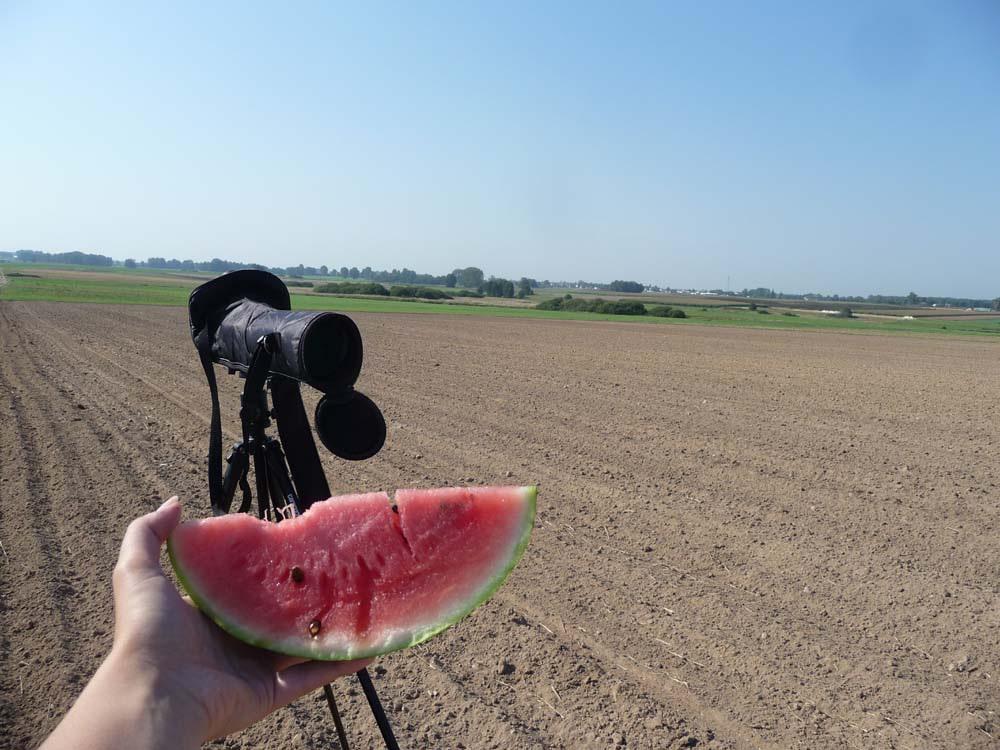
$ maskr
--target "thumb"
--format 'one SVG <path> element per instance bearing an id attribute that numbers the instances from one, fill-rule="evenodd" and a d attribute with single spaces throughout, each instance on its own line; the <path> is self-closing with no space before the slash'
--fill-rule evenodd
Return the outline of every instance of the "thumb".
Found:
<path id="1" fill-rule="evenodd" d="M 167 500 L 156 510 L 132 521 L 126 530 L 115 571 L 117 578 L 121 575 L 160 573 L 160 548 L 177 525 L 181 515 L 181 506 L 176 496 Z"/>

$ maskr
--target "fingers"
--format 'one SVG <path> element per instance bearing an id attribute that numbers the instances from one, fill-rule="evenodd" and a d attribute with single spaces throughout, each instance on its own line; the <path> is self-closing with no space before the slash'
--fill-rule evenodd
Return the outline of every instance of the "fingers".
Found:
<path id="1" fill-rule="evenodd" d="M 292 666 L 276 675 L 275 708 L 282 706 L 321 686 L 341 677 L 356 672 L 370 664 L 374 659 L 364 659 L 360 660 L 333 662 L 311 661 Z"/>
<path id="2" fill-rule="evenodd" d="M 167 500 L 156 510 L 132 521 L 126 531 L 122 544 L 116 569 L 116 574 L 120 571 L 126 573 L 136 572 L 141 573 L 160 572 L 160 549 L 165 540 L 178 524 L 181 514 L 181 507 L 176 496 Z"/>

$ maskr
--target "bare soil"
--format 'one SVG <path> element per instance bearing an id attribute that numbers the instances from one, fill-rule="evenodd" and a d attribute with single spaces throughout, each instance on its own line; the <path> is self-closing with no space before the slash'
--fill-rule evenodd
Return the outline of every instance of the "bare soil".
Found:
<path id="1" fill-rule="evenodd" d="M 540 484 L 538 525 L 526 556 L 495 599 L 429 644 L 383 658 L 373 673 L 404 748 L 990 748 L 1000 744 L 1000 467 L 1000 345 L 979 340 L 468 317 L 358 314 L 368 356 L 359 386 L 382 406 L 389 423 L 388 443 L 376 459 L 355 464 L 324 458 L 335 492 L 479 483 Z M 177 492 L 191 515 L 205 515 L 208 394 L 180 309 L 0 302 L 0 747 L 36 746 L 68 709 L 111 641 L 110 573 L 126 523 Z M 336 746 L 319 693 L 220 743 L 226 747 L 295 748 Z M 354 747 L 379 747 L 378 736 L 354 678 L 336 685 Z M 221 375 L 228 439 L 235 439 L 238 380 Z"/>

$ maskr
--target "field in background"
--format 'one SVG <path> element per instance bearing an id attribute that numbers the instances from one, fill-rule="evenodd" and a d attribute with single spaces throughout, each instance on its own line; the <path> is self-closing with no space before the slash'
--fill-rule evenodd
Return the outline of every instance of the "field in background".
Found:
<path id="1" fill-rule="evenodd" d="M 397 298 L 326 295 L 301 287 L 290 287 L 294 309 L 336 310 L 347 312 L 385 312 L 428 313 L 549 319 L 625 321 L 657 325 L 716 325 L 782 329 L 814 329 L 937 334 L 1000 336 L 1000 316 L 956 310 L 911 309 L 849 303 L 860 317 L 845 319 L 805 309 L 797 301 L 757 300 L 760 310 L 749 310 L 747 299 L 671 294 L 650 294 L 634 295 L 583 290 L 544 289 L 525 300 L 475 299 L 463 298 L 447 301 L 419 301 Z M 214 276 L 210 273 L 183 273 L 114 267 L 96 270 L 92 267 L 10 263 L 0 265 L 9 282 L 0 289 L 0 300 L 163 305 L 186 306 L 191 289 Z M 606 299 L 634 299 L 649 304 L 666 304 L 683 308 L 688 318 L 680 319 L 537 310 L 532 308 L 541 300 L 569 293 L 576 297 L 602 297 Z M 320 282 L 341 277 L 310 277 L 310 281 Z M 913 320 L 904 319 L 902 315 L 913 315 Z"/>
<path id="2" fill-rule="evenodd" d="M 588 289 L 541 289 L 537 292 L 542 299 L 570 293 L 574 296 L 599 297 L 634 300 L 684 307 L 745 308 L 751 303 L 771 310 L 817 313 L 821 310 L 838 309 L 849 306 L 858 315 L 897 318 L 907 316 L 933 318 L 954 318 L 987 319 L 1000 318 L 1000 312 L 985 312 L 960 308 L 939 308 L 923 306 L 910 307 L 866 302 L 836 301 L 829 300 L 819 301 L 760 298 L 672 292 L 646 292 L 639 294 L 602 292 Z"/>

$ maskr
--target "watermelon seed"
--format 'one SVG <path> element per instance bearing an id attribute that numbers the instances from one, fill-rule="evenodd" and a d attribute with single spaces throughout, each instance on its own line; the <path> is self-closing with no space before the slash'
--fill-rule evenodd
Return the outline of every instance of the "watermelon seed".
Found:
<path id="1" fill-rule="evenodd" d="M 291 570 L 291 576 L 292 580 L 296 583 L 301 583 L 304 579 L 304 573 L 299 567 L 295 566 Z"/>
<path id="2" fill-rule="evenodd" d="M 321 622 L 318 620 L 314 620 L 309 623 L 308 630 L 312 638 L 317 638 L 319 633 L 321 629 Z"/>
<path id="3" fill-rule="evenodd" d="M 397 504 L 393 503 L 391 506 L 391 510 L 392 512 L 397 514 L 399 513 L 398 506 Z"/>

